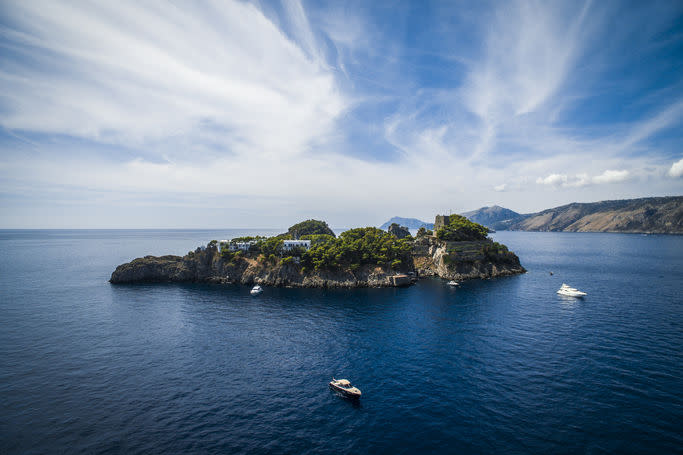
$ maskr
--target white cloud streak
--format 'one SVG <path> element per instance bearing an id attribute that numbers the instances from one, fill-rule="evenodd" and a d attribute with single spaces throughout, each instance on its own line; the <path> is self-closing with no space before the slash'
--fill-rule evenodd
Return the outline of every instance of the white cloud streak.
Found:
<path id="1" fill-rule="evenodd" d="M 573 176 L 565 174 L 551 174 L 545 177 L 540 177 L 536 179 L 536 184 L 560 187 L 583 187 L 593 184 L 598 185 L 605 184 L 620 183 L 628 180 L 632 176 L 628 170 L 607 170 L 600 174 L 590 178 L 586 173 L 577 174 Z"/>
<path id="2" fill-rule="evenodd" d="M 173 5 L 46 2 L 17 2 L 10 11 L 21 32 L 3 30 L 19 47 L 39 49 L 34 55 L 40 65 L 17 62 L 13 67 L 0 72 L 0 80 L 9 108 L 2 111 L 0 121 L 7 129 L 64 134 L 100 141 L 136 146 L 177 135 L 207 134 L 207 122 L 219 131 L 225 148 L 232 152 L 286 157 L 303 151 L 308 145 L 329 133 L 346 104 L 330 72 L 321 67 L 318 61 L 289 40 L 253 5 L 235 2 L 206 3 L 204 8 L 193 8 L 188 4 Z M 314 52 L 313 37 L 297 2 L 289 2 L 298 26 L 303 27 L 307 51 Z"/>
<path id="3" fill-rule="evenodd" d="M 683 176 L 683 159 L 680 160 L 676 162 L 674 162 L 668 172 L 668 175 L 675 178 Z"/>
<path id="4" fill-rule="evenodd" d="M 593 177 L 592 181 L 596 184 L 601 184 L 618 183 L 626 181 L 629 177 L 629 171 L 625 170 L 607 170 L 601 174 L 597 176 Z"/>

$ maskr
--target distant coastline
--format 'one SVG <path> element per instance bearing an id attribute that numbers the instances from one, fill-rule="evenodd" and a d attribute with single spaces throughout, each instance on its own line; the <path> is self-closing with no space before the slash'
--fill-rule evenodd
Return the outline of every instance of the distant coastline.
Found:
<path id="1" fill-rule="evenodd" d="M 683 234 L 683 196 L 671 196 L 669 197 L 656 197 L 622 200 L 612 200 L 590 203 L 573 203 L 529 214 L 521 214 L 499 206 L 484 207 L 474 211 L 462 213 L 470 220 L 496 230 L 571 232 L 602 232 L 648 234 Z"/>

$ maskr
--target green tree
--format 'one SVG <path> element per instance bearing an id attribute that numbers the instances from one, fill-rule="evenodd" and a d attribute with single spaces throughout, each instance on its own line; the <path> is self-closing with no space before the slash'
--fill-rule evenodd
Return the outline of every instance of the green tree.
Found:
<path id="1" fill-rule="evenodd" d="M 277 256 L 281 255 L 284 242 L 281 238 L 276 237 L 272 237 L 257 243 L 260 252 L 269 257 L 272 256 Z"/>
<path id="2" fill-rule="evenodd" d="M 441 240 L 454 241 L 460 241 L 483 240 L 487 238 L 489 232 L 487 228 L 477 223 L 472 222 L 465 217 L 460 215 L 451 215 L 448 224 L 437 231 L 437 238 Z"/>
<path id="3" fill-rule="evenodd" d="M 331 230 L 326 222 L 318 220 L 310 219 L 291 226 L 288 230 L 289 237 L 292 239 L 299 239 L 302 235 L 319 234 L 323 234 L 335 237 L 335 233 Z"/>
<path id="4" fill-rule="evenodd" d="M 311 245 L 316 246 L 327 242 L 334 241 L 335 237 L 334 235 L 324 234 L 307 234 L 299 236 L 301 240 L 311 240 Z"/>
<path id="5" fill-rule="evenodd" d="M 402 261 L 394 265 L 398 267 L 409 262 L 412 248 L 411 242 L 406 239 L 398 239 L 385 231 L 373 227 L 352 229 L 344 232 L 337 238 L 325 241 L 312 246 L 302 257 L 302 262 L 305 266 L 317 269 L 335 269 L 347 267 L 354 270 L 363 265 L 374 265 L 389 266 L 397 260 Z"/>

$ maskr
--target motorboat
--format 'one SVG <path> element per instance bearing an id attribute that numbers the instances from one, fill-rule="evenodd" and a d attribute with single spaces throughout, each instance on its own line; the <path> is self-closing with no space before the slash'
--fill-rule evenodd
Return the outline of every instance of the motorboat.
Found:
<path id="1" fill-rule="evenodd" d="M 253 295 L 258 295 L 262 293 L 263 292 L 263 288 L 259 285 L 256 285 L 251 289 L 250 294 Z"/>
<path id="2" fill-rule="evenodd" d="M 453 280 L 452 280 L 447 283 L 450 286 L 456 287 L 459 286 L 459 283 Z"/>
<path id="3" fill-rule="evenodd" d="M 349 380 L 345 379 L 338 379 L 333 378 L 329 385 L 332 390 L 348 398 L 357 399 L 361 397 L 361 391 L 357 388 L 352 385 Z"/>
<path id="4" fill-rule="evenodd" d="M 579 290 L 568 285 L 563 283 L 561 287 L 557 292 L 557 294 L 573 297 L 582 297 L 588 295 L 584 292 L 580 291 Z"/>

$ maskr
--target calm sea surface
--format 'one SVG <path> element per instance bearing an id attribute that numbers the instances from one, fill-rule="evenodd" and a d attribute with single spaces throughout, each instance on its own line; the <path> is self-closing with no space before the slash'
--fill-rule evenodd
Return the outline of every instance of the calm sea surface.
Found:
<path id="1" fill-rule="evenodd" d="M 498 232 L 494 237 L 514 250 L 530 273 L 512 278 L 467 282 L 455 291 L 439 280 L 424 280 L 408 289 L 310 290 L 266 288 L 261 297 L 250 297 L 248 287 L 212 285 L 110 285 L 107 281 L 116 265 L 142 255 L 183 254 L 201 244 L 246 233 L 246 231 L 0 231 L 0 454 L 62 453 L 435 453 L 681 453 L 683 436 L 683 236 Z M 359 405 L 339 398 L 326 387 L 332 376 L 351 379 L 364 393 Z M 584 300 L 563 298 L 554 293 L 564 281 L 589 293 Z"/>

